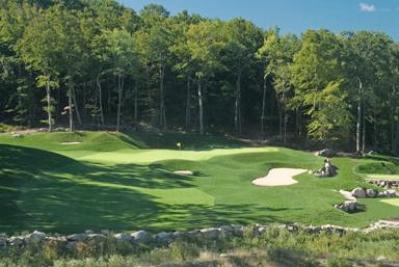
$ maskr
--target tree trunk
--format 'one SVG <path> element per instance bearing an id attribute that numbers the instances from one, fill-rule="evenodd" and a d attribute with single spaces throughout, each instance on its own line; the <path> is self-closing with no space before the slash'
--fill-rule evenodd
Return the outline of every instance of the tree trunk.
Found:
<path id="1" fill-rule="evenodd" d="M 366 114 L 366 110 L 363 102 L 362 104 L 363 108 L 362 123 L 363 127 L 362 128 L 362 147 L 361 151 L 363 155 L 365 153 L 366 145 L 366 118 L 365 120 Z"/>
<path id="2" fill-rule="evenodd" d="M 288 119 L 288 115 L 287 111 L 284 111 L 284 118 L 283 133 L 283 143 L 285 146 L 287 139 L 287 129 Z"/>
<path id="3" fill-rule="evenodd" d="M 298 137 L 302 136 L 302 120 L 301 113 L 299 109 L 300 108 L 296 108 L 295 112 L 296 114 L 296 136 Z"/>
<path id="4" fill-rule="evenodd" d="M 378 146 L 378 133 L 377 128 L 378 130 L 377 124 L 377 120 L 376 113 L 373 109 L 372 115 L 373 113 L 372 117 L 373 116 L 372 120 L 373 126 L 373 133 L 372 138 L 373 148 L 375 151 Z"/>
<path id="5" fill-rule="evenodd" d="M 187 131 L 190 127 L 191 119 L 191 90 L 190 81 L 190 77 L 188 77 L 187 80 L 187 87 L 186 104 L 186 110 L 185 123 L 186 129 Z"/>
<path id="6" fill-rule="evenodd" d="M 69 131 L 72 132 L 73 130 L 73 112 L 72 105 L 73 107 L 72 100 L 72 87 L 73 86 L 69 85 L 68 94 L 68 105 L 69 121 Z"/>
<path id="7" fill-rule="evenodd" d="M 74 109 L 76 114 L 79 125 L 82 125 L 82 121 L 78 106 L 77 100 L 76 97 L 76 92 L 75 88 L 72 88 L 72 97 Z"/>
<path id="8" fill-rule="evenodd" d="M 283 111 L 281 105 L 281 103 L 278 103 L 279 123 L 279 138 L 283 139 Z"/>
<path id="9" fill-rule="evenodd" d="M 134 119 L 137 124 L 138 121 L 138 86 L 136 81 L 135 85 L 134 96 Z"/>
<path id="10" fill-rule="evenodd" d="M 203 135 L 204 133 L 204 127 L 203 104 L 202 87 L 201 81 L 199 79 L 198 84 L 198 97 L 199 115 L 199 126 L 200 134 Z"/>
<path id="11" fill-rule="evenodd" d="M 265 116 L 266 102 L 267 84 L 266 85 L 267 79 L 267 75 L 264 76 L 263 89 L 262 105 L 261 118 L 261 130 L 262 138 L 266 137 L 265 136 Z"/>
<path id="12" fill-rule="evenodd" d="M 96 78 L 96 82 L 98 90 L 99 97 L 99 101 L 98 106 L 99 104 L 100 119 L 101 125 L 104 126 L 104 114 L 103 107 L 102 92 L 102 88 L 100 78 L 100 74 L 98 74 Z"/>
<path id="13" fill-rule="evenodd" d="M 161 129 L 165 129 L 166 127 L 166 114 L 164 100 L 164 76 L 165 68 L 163 62 L 161 62 L 160 67 L 160 74 L 159 72 L 160 78 L 160 127 Z"/>
<path id="14" fill-rule="evenodd" d="M 399 152 L 399 139 L 398 141 L 399 137 L 399 123 L 396 123 L 396 134 L 395 143 L 394 148 L 395 146 L 395 152 L 394 152 L 396 156 Z"/>
<path id="15" fill-rule="evenodd" d="M 238 134 L 241 135 L 242 128 L 241 123 L 241 72 L 240 70 L 237 74 L 236 84 L 235 101 L 235 113 L 234 120 L 235 128 Z"/>
<path id="16" fill-rule="evenodd" d="M 395 106 L 396 108 L 394 101 L 396 94 L 396 89 L 394 85 L 392 89 L 392 94 L 390 100 L 390 113 L 391 131 L 391 153 L 393 153 L 394 155 L 396 148 L 396 143 L 395 145 L 396 140 L 395 121 Z"/>
<path id="17" fill-rule="evenodd" d="M 47 81 L 46 86 L 46 94 L 47 106 L 48 124 L 48 131 L 51 132 L 53 127 L 51 110 L 51 99 L 50 86 L 49 81 Z"/>
<path id="18" fill-rule="evenodd" d="M 356 132 L 356 151 L 358 154 L 361 150 L 361 119 L 362 111 L 361 107 L 362 101 L 362 83 L 360 79 L 359 80 L 359 99 L 357 107 L 357 113 Z"/>
<path id="19" fill-rule="evenodd" d="M 120 128 L 121 110 L 122 102 L 123 84 L 123 79 L 121 75 L 119 75 L 118 78 L 118 97 L 117 114 L 117 124 L 116 129 L 119 133 Z"/>

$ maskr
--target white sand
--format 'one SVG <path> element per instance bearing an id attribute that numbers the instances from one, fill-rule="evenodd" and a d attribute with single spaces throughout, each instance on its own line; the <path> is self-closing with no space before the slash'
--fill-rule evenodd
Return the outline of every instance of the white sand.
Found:
<path id="1" fill-rule="evenodd" d="M 189 170 L 176 170 L 178 171 L 174 171 L 173 173 L 178 175 L 185 176 L 192 176 L 193 174 L 193 172 Z"/>
<path id="2" fill-rule="evenodd" d="M 64 142 L 60 144 L 64 145 L 77 145 L 81 143 L 82 142 Z"/>
<path id="3" fill-rule="evenodd" d="M 259 186 L 283 186 L 295 184 L 297 183 L 297 181 L 293 179 L 293 177 L 306 172 L 308 171 L 306 169 L 284 168 L 275 168 L 270 170 L 268 174 L 264 177 L 258 178 L 252 181 L 253 184 Z"/>

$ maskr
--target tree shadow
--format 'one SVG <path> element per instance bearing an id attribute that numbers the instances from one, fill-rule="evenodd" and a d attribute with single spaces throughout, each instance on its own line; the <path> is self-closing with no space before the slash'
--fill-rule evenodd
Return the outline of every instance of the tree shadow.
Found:
<path id="1" fill-rule="evenodd" d="M 37 149 L 6 145 L 0 145 L 0 232 L 14 233 L 16 232 L 38 230 L 63 233 L 79 232 L 89 229 L 97 231 L 104 229 L 118 231 L 144 229 L 156 231 L 164 230 L 189 229 L 233 223 L 237 224 L 277 222 L 283 220 L 278 214 L 288 209 L 274 209 L 266 207 L 247 204 L 236 205 L 230 204 L 203 205 L 197 204 L 182 204 L 176 205 L 166 204 L 155 196 L 144 192 L 146 188 L 153 189 L 193 188 L 192 177 L 184 177 L 172 174 L 165 169 L 132 164 L 125 164 L 110 166 L 80 162 L 58 154 Z"/>
<path id="2" fill-rule="evenodd" d="M 243 142 L 223 135 L 202 135 L 194 133 L 184 132 L 159 132 L 139 131 L 135 132 L 130 131 L 126 132 L 126 134 L 134 140 L 140 140 L 140 144 L 141 143 L 146 145 L 140 147 L 149 147 L 159 149 L 177 149 L 177 143 L 181 144 L 183 150 L 204 151 L 210 150 L 218 148 L 238 148 L 246 146 Z"/>

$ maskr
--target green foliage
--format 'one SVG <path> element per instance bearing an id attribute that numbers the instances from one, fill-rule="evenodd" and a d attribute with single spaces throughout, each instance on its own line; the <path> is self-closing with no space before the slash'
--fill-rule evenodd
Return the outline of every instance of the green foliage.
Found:
<path id="1" fill-rule="evenodd" d="M 345 101 L 346 96 L 341 86 L 341 82 L 332 82 L 326 86 L 326 87 L 321 93 L 317 93 L 313 95 L 307 95 L 303 102 L 307 105 L 311 105 L 316 102 L 318 106 L 313 106 L 308 112 L 311 118 L 311 120 L 308 125 L 308 132 L 310 136 L 319 140 L 324 140 L 335 141 L 347 139 L 350 133 L 352 120 L 351 115 L 348 109 L 348 106 Z"/>
<path id="2" fill-rule="evenodd" d="M 365 147 L 379 147 L 392 153 L 399 152 L 399 87 L 398 48 L 391 38 L 383 33 L 363 31 L 335 34 L 326 30 L 308 30 L 301 36 L 279 34 L 278 28 L 263 30 L 241 17 L 226 21 L 205 18 L 185 11 L 172 16 L 162 5 L 148 4 L 139 13 L 112 0 L 102 1 L 98 0 L 16 1 L 5 0 L 0 4 L 0 115 L 4 122 L 38 127 L 44 116 L 40 108 L 45 92 L 36 88 L 51 88 L 46 97 L 47 122 L 53 121 L 63 127 L 66 121 L 64 108 L 70 105 L 74 107 L 69 117 L 78 119 L 82 127 L 114 127 L 115 114 L 121 127 L 131 128 L 142 122 L 163 128 L 180 128 L 183 124 L 187 130 L 231 131 L 233 121 L 237 133 L 263 135 L 271 137 L 284 128 L 285 134 L 294 138 L 313 138 L 325 144 L 354 145 L 355 128 L 360 124 Z M 194 95 L 202 95 L 196 104 Z M 331 92 L 330 87 L 340 87 Z M 192 90 L 195 85 L 199 91 Z M 337 115 L 331 116 L 333 110 Z"/>
<path id="3" fill-rule="evenodd" d="M 216 71 L 225 68 L 221 60 L 220 55 L 225 45 L 225 36 L 223 32 L 223 23 L 217 20 L 215 21 L 202 21 L 197 24 L 191 25 L 187 33 L 187 43 L 190 54 L 195 66 L 195 75 L 199 80 L 211 78 Z"/>

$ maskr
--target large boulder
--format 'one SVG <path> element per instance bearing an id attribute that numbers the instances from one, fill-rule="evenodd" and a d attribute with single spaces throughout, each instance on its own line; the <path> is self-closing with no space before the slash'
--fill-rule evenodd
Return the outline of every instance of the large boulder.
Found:
<path id="1" fill-rule="evenodd" d="M 352 200 L 347 200 L 343 202 L 343 203 L 335 205 L 336 208 L 349 213 L 357 211 L 359 207 L 358 206 L 357 202 Z"/>
<path id="2" fill-rule="evenodd" d="M 8 243 L 12 246 L 19 246 L 23 244 L 24 243 L 24 239 L 22 237 L 14 236 L 12 238 L 11 236 L 8 240 Z"/>
<path id="3" fill-rule="evenodd" d="M 367 197 L 372 198 L 376 197 L 378 192 L 376 190 L 372 189 L 367 189 L 366 192 Z"/>
<path id="4" fill-rule="evenodd" d="M 96 242 L 103 242 L 107 239 L 105 235 L 102 234 L 90 233 L 88 234 L 87 234 L 87 238 L 89 241 Z M 85 232 L 87 233 L 87 231 Z"/>
<path id="5" fill-rule="evenodd" d="M 337 155 L 335 154 L 337 154 L 335 150 L 327 148 L 320 150 L 318 153 L 319 156 L 326 157 L 333 157 Z"/>
<path id="6" fill-rule="evenodd" d="M 132 241 L 132 238 L 130 234 L 126 233 L 118 233 L 114 235 L 114 237 L 117 241 L 124 242 L 128 242 Z"/>
<path id="7" fill-rule="evenodd" d="M 27 241 L 30 243 L 39 243 L 45 240 L 46 238 L 46 234 L 42 232 L 38 231 L 35 230 L 34 232 L 27 236 Z"/>
<path id="8" fill-rule="evenodd" d="M 204 229 L 200 230 L 200 231 L 205 239 L 217 239 L 219 237 L 220 233 L 220 229 L 218 228 L 208 228 Z"/>
<path id="9" fill-rule="evenodd" d="M 136 232 L 135 232 L 130 235 L 134 242 L 139 243 L 144 243 L 148 242 L 152 239 L 152 235 L 149 233 L 143 230 L 141 230 Z"/>
<path id="10" fill-rule="evenodd" d="M 356 198 L 365 198 L 366 196 L 366 191 L 363 189 L 359 187 L 354 189 L 351 192 L 352 196 Z"/>
<path id="11" fill-rule="evenodd" d="M 87 235 L 82 233 L 80 234 L 72 234 L 68 236 L 67 235 L 67 240 L 70 241 L 77 242 L 84 241 L 87 237 Z"/>
<path id="12" fill-rule="evenodd" d="M 170 243 L 173 239 L 173 234 L 168 232 L 161 232 L 159 233 L 154 236 L 155 240 L 161 244 L 166 244 Z"/>
<path id="13" fill-rule="evenodd" d="M 230 237 L 234 235 L 234 230 L 232 226 L 230 225 L 224 225 L 220 227 L 219 228 L 219 229 L 221 233 L 221 235 L 225 238 L 226 238 Z"/>

